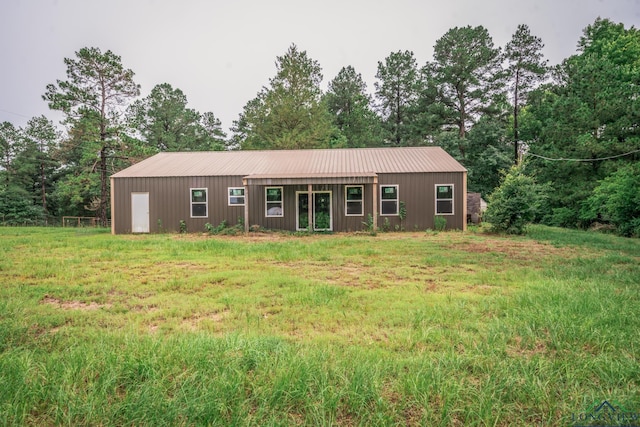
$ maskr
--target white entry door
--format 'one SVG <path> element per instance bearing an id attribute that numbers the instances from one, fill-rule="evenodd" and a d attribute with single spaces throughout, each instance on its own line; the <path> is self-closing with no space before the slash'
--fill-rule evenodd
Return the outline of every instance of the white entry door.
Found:
<path id="1" fill-rule="evenodd" d="M 149 193 L 131 193 L 132 215 L 132 233 L 149 233 Z"/>

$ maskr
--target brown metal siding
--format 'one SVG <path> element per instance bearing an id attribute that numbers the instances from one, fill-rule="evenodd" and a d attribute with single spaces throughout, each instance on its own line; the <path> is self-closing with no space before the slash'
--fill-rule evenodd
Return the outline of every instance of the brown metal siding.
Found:
<path id="1" fill-rule="evenodd" d="M 181 219 L 185 221 L 189 232 L 204 232 L 206 222 L 216 226 L 225 219 L 229 225 L 235 225 L 244 214 L 244 206 L 228 206 L 227 187 L 242 187 L 242 176 L 205 177 L 112 178 L 113 187 L 112 218 L 114 233 L 131 233 L 131 192 L 148 192 L 150 232 L 155 233 L 162 231 L 178 232 Z M 438 173 L 415 173 L 379 174 L 377 191 L 378 213 L 380 212 L 380 185 L 398 185 L 399 200 L 406 204 L 407 216 L 403 225 L 406 230 L 434 228 L 435 206 L 435 184 L 454 184 L 454 215 L 446 215 L 448 229 L 464 229 L 466 222 L 465 194 L 466 190 L 466 173 L 458 172 Z M 249 187 L 250 225 L 258 225 L 265 228 L 295 231 L 296 227 L 296 191 L 307 192 L 308 185 L 284 186 L 284 217 L 265 217 L 265 186 L 253 186 Z M 373 211 L 373 184 L 364 184 L 364 216 L 345 216 L 345 184 L 315 184 L 312 191 L 332 191 L 333 231 L 356 231 L 363 230 L 368 217 Z M 208 188 L 208 218 L 190 218 L 190 188 Z M 400 226 L 399 216 L 384 216 L 378 215 L 378 226 L 382 227 L 387 219 L 392 230 Z"/>
<path id="2" fill-rule="evenodd" d="M 276 229 L 296 231 L 296 198 L 298 192 L 308 192 L 308 185 L 283 186 L 283 207 L 284 217 L 265 217 L 265 190 L 266 186 L 256 186 L 250 187 L 250 193 L 249 197 L 251 225 L 258 225 L 268 229 Z M 364 229 L 367 215 L 372 213 L 372 185 L 364 185 L 364 216 L 345 216 L 345 184 L 317 184 L 313 186 L 312 191 L 329 191 L 332 195 L 332 205 L 333 231 L 359 231 Z"/>
<path id="3" fill-rule="evenodd" d="M 138 192 L 149 192 L 149 210 L 150 232 L 155 233 L 162 231 L 179 231 L 180 221 L 184 220 L 187 225 L 187 230 L 191 232 L 204 231 L 206 222 L 216 226 L 225 219 L 229 225 L 235 225 L 244 212 L 242 206 L 228 206 L 228 198 L 227 191 L 228 187 L 242 187 L 242 177 L 174 177 L 170 178 L 112 178 L 113 187 L 112 218 L 114 233 L 131 233 L 131 193 Z M 207 188 L 208 206 L 207 218 L 191 218 L 190 188 Z"/>
<path id="4" fill-rule="evenodd" d="M 379 186 L 386 185 L 398 185 L 399 201 L 404 202 L 406 206 L 407 215 L 403 225 L 406 230 L 425 230 L 434 228 L 435 208 L 435 185 L 440 184 L 454 184 L 454 215 L 445 215 L 448 229 L 465 229 L 466 215 L 464 207 L 464 195 L 466 188 L 466 173 L 424 173 L 402 174 L 379 174 Z M 378 227 L 382 227 L 388 217 L 391 230 L 401 226 L 399 216 L 384 216 L 380 215 L 378 221 Z"/>

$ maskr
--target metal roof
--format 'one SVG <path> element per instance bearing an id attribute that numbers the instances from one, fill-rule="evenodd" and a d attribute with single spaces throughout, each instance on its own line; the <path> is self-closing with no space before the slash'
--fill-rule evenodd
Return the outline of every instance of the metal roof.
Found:
<path id="1" fill-rule="evenodd" d="M 453 172 L 466 172 L 465 168 L 440 147 L 395 147 L 393 148 L 370 148 L 295 150 L 249 151 L 173 152 L 164 152 L 155 155 L 113 175 L 112 178 L 139 177 L 227 176 L 250 176 L 263 178 L 288 177 L 312 177 L 363 176 L 380 173 Z"/>

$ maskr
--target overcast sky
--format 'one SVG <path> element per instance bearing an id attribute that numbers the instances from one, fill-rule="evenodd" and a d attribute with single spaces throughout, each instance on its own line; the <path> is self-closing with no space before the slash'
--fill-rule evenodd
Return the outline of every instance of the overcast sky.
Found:
<path id="1" fill-rule="evenodd" d="M 519 24 L 527 24 L 533 34 L 541 37 L 545 45 L 544 54 L 552 65 L 575 53 L 583 29 L 600 17 L 640 28 L 640 0 L 397 0 L 391 1 L 367 0 L 208 0 L 0 0 L 0 119 L 23 127 L 30 118 L 42 114 L 57 122 L 62 116 L 50 111 L 41 97 L 47 84 L 66 77 L 63 59 L 75 57 L 75 52 L 84 47 L 98 47 L 103 51 L 110 50 L 121 57 L 124 67 L 132 69 L 145 97 L 156 84 L 168 83 L 186 93 L 190 107 L 202 112 L 213 111 L 227 131 L 243 108 L 275 74 L 275 60 L 294 43 L 322 66 L 324 89 L 343 66 L 352 65 L 367 83 L 369 92 L 373 92 L 377 64 L 394 51 L 412 50 L 420 66 L 431 60 L 435 43 L 449 28 L 482 25 L 487 28 L 497 46 L 505 46 Z"/>

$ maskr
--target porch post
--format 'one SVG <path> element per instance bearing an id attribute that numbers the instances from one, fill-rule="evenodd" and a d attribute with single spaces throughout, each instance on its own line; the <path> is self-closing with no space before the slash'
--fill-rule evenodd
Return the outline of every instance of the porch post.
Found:
<path id="1" fill-rule="evenodd" d="M 249 188 L 248 183 L 246 178 L 243 179 L 244 195 L 244 228 L 245 234 L 249 232 L 250 223 L 249 225 Z"/>
<path id="2" fill-rule="evenodd" d="M 377 208 L 378 204 L 378 179 L 377 175 L 373 177 L 373 198 L 372 196 L 373 204 L 373 232 L 377 231 L 378 225 L 378 212 Z"/>
<path id="3" fill-rule="evenodd" d="M 313 232 L 314 230 L 313 219 L 312 215 L 313 211 L 312 202 L 313 201 L 312 190 L 313 186 L 310 182 L 308 185 L 308 228 L 309 232 Z"/>
<path id="4" fill-rule="evenodd" d="M 467 222 L 466 218 L 467 210 L 467 172 L 463 172 L 462 176 L 463 182 L 463 186 L 462 205 L 463 203 L 462 211 L 462 215 L 457 215 L 462 218 L 462 229 L 463 231 L 467 231 Z"/>

